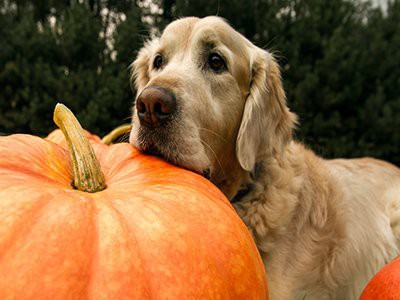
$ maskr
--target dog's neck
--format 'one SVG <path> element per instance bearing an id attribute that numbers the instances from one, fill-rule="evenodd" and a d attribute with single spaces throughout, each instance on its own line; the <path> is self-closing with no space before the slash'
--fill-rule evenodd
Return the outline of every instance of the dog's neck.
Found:
<path id="1" fill-rule="evenodd" d="M 280 170 L 280 166 L 286 156 L 290 155 L 290 150 L 291 146 L 288 145 L 280 155 L 266 155 L 264 159 L 257 161 L 252 171 L 250 172 L 243 170 L 237 161 L 231 163 L 228 169 L 221 173 L 225 175 L 222 180 L 212 180 L 215 185 L 219 188 L 232 203 L 241 202 L 243 198 L 247 198 L 250 191 L 254 189 L 254 185 L 255 183 L 259 184 L 264 182 L 269 176 L 269 174 L 275 173 Z M 273 179 L 265 181 L 266 185 Z"/>
<path id="2" fill-rule="evenodd" d="M 229 169 L 222 172 L 226 175 L 229 174 L 229 176 L 225 176 L 223 180 L 212 180 L 215 185 L 221 190 L 239 212 L 242 211 L 243 206 L 247 206 L 250 201 L 251 203 L 253 198 L 262 197 L 272 189 L 285 194 L 287 189 L 291 193 L 296 191 L 301 187 L 296 184 L 297 170 L 301 169 L 305 166 L 299 166 L 303 160 L 295 155 L 296 151 L 295 148 L 302 146 L 294 142 L 290 142 L 279 155 L 266 155 L 264 159 L 257 161 L 252 171 L 248 172 L 242 169 L 238 162 L 231 163 Z M 298 186 L 294 188 L 293 184 Z"/>
<path id="3" fill-rule="evenodd" d="M 263 170 L 265 162 L 264 161 L 260 161 L 256 163 L 256 164 L 252 171 L 252 172 L 247 173 L 247 175 L 241 183 L 239 188 L 233 197 L 230 198 L 231 203 L 233 203 L 240 202 L 243 198 L 247 196 L 254 187 L 254 186 L 253 182 L 258 181 L 260 176 L 263 172 Z"/>
<path id="4" fill-rule="evenodd" d="M 260 178 L 259 177 L 263 175 L 268 164 L 267 161 L 261 160 L 256 163 L 256 164 L 252 171 L 250 172 L 244 170 L 240 167 L 239 163 L 231 164 L 229 170 L 225 170 L 222 174 L 229 174 L 229 176 L 225 176 L 220 180 L 213 180 L 213 177 L 211 180 L 225 195 L 230 201 L 232 203 L 240 202 L 243 198 L 247 196 L 254 186 L 254 182 L 259 182 Z"/>
<path id="5" fill-rule="evenodd" d="M 300 146 L 292 143 L 286 147 L 285 152 L 281 155 L 272 157 L 268 157 L 263 160 L 258 161 L 254 169 L 241 184 L 242 190 L 238 189 L 235 194 L 230 199 L 234 200 L 233 205 L 238 213 L 249 228 L 256 241 L 268 241 L 267 236 L 273 237 L 280 234 L 275 231 L 279 228 L 283 228 L 290 223 L 297 205 L 299 196 L 303 183 L 299 175 L 305 167 L 302 162 L 304 160 L 300 158 L 294 153 L 298 152 L 295 148 Z M 264 249 L 265 245 L 257 245 Z"/>
<path id="6" fill-rule="evenodd" d="M 229 170 L 225 170 L 224 172 L 220 172 L 216 177 L 222 179 L 217 179 L 211 178 L 211 180 L 225 195 L 228 199 L 232 202 L 239 199 L 244 191 L 246 190 L 246 183 L 251 181 L 250 178 L 250 173 L 243 170 L 238 163 L 234 164 L 231 164 Z M 227 173 L 230 176 L 226 176 Z"/>

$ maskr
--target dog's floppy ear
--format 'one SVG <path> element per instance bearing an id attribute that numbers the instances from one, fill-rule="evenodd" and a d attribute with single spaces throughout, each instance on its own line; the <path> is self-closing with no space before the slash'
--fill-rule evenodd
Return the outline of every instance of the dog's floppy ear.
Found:
<path id="1" fill-rule="evenodd" d="M 147 41 L 139 52 L 137 57 L 130 67 L 131 69 L 131 84 L 132 88 L 134 88 L 138 91 L 142 90 L 146 85 L 149 81 L 149 75 L 151 68 L 151 63 L 154 53 L 155 53 L 155 49 L 158 45 L 159 41 L 158 39 L 152 39 L 154 40 Z"/>
<path id="2" fill-rule="evenodd" d="M 286 104 L 285 94 L 282 85 L 279 66 L 272 55 L 268 52 L 258 48 L 253 49 L 252 76 L 249 95 L 246 100 L 243 115 L 236 142 L 236 154 L 239 162 L 242 168 L 247 171 L 253 170 L 255 164 L 260 157 L 270 156 L 282 152 L 284 147 L 290 140 L 292 136 L 292 131 L 296 123 L 296 115 L 290 112 Z"/>

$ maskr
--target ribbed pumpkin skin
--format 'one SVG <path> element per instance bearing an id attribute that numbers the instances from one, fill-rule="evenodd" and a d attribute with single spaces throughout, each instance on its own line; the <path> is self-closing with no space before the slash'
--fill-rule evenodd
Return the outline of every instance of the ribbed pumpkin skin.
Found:
<path id="1" fill-rule="evenodd" d="M 228 201 L 217 188 L 200 176 L 173 166 L 157 158 L 140 154 L 129 144 L 104 145 L 92 138 L 92 143 L 106 178 L 107 186 L 105 190 L 92 194 L 74 190 L 71 185 L 72 172 L 67 150 L 52 142 L 30 135 L 14 135 L 0 138 L 0 299 L 267 299 L 267 288 L 263 264 L 249 233 Z"/>
<path id="2" fill-rule="evenodd" d="M 400 256 L 394 260 L 381 269 L 371 280 L 367 285 L 362 294 L 359 300 L 396 300 L 400 299 Z"/>

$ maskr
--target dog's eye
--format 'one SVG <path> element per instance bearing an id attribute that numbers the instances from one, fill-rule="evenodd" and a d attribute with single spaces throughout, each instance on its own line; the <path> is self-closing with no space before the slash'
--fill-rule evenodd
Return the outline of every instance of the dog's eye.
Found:
<path id="1" fill-rule="evenodd" d="M 153 63 L 153 67 L 156 69 L 160 69 L 162 67 L 163 63 L 163 57 L 159 54 L 158 53 L 154 59 Z"/>
<path id="2" fill-rule="evenodd" d="M 208 59 L 208 64 L 212 70 L 216 72 L 220 72 L 226 70 L 226 64 L 224 60 L 219 54 L 215 53 L 211 53 Z"/>

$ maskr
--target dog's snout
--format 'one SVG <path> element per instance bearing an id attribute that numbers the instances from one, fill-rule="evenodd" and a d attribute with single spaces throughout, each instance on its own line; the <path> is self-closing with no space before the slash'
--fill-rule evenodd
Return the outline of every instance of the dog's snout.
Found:
<path id="1" fill-rule="evenodd" d="M 176 110 L 176 101 L 175 97 L 173 93 L 167 89 L 160 87 L 151 87 L 153 86 L 145 88 L 138 97 L 136 101 L 136 107 L 138 115 L 141 125 L 153 128 L 165 124 L 170 118 Z"/>

